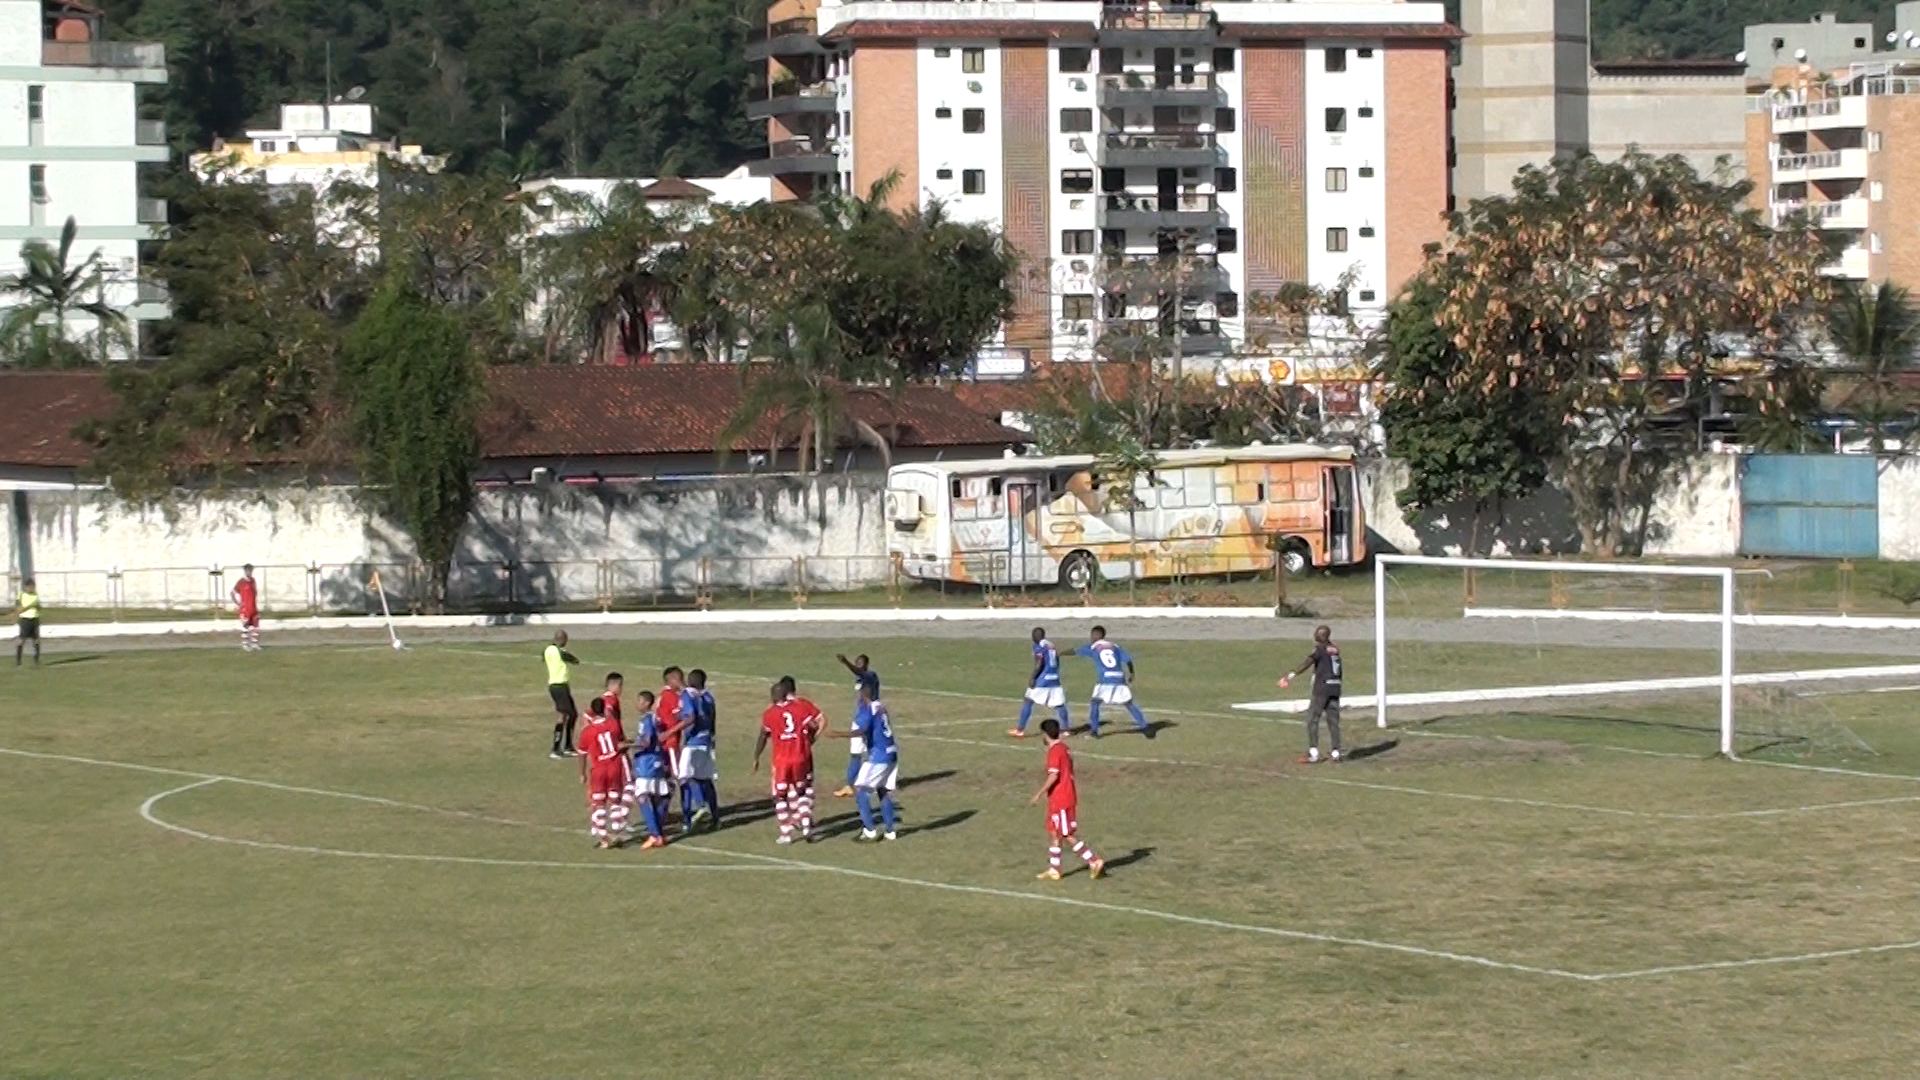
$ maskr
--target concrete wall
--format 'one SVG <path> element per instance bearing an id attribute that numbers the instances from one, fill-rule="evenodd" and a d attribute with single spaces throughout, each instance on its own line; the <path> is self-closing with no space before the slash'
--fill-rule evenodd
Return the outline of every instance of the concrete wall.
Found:
<path id="1" fill-rule="evenodd" d="M 1634 147 L 1656 157 L 1677 153 L 1687 158 L 1702 176 L 1714 176 L 1721 157 L 1729 158 L 1730 180 L 1745 177 L 1747 148 L 1745 134 L 1747 104 L 1744 81 L 1741 77 L 1650 76 L 1595 76 L 1589 85 L 1590 150 L 1601 159 L 1617 159 Z"/>
<path id="2" fill-rule="evenodd" d="M 1920 562 L 1920 459 L 1902 458 L 1881 464 L 1879 482 L 1878 526 L 1881 558 Z"/>

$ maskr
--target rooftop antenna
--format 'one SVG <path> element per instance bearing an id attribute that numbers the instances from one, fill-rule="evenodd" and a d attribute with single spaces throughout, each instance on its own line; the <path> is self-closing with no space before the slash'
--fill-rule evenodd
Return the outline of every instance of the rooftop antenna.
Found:
<path id="1" fill-rule="evenodd" d="M 332 130 L 330 115 L 330 106 L 333 100 L 331 61 L 331 42 L 329 38 L 325 43 L 325 92 L 323 98 L 323 130 Z"/>

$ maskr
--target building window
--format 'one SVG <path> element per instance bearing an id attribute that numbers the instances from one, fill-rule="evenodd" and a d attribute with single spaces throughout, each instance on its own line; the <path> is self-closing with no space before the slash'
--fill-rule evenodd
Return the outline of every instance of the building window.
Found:
<path id="1" fill-rule="evenodd" d="M 1218 47 L 1213 50 L 1212 57 L 1212 67 L 1215 72 L 1231 72 L 1235 70 L 1235 50 L 1228 47 Z"/>
<path id="2" fill-rule="evenodd" d="M 1215 187 L 1217 192 L 1224 193 L 1237 191 L 1237 173 L 1234 167 L 1217 167 L 1215 171 Z"/>
<path id="3" fill-rule="evenodd" d="M 951 55 L 951 48 L 942 46 L 933 48 L 933 56 L 936 58 L 949 58 Z"/>
<path id="4" fill-rule="evenodd" d="M 1325 189 L 1329 192 L 1344 192 L 1348 190 L 1347 169 L 1338 167 L 1325 169 Z"/>
<path id="5" fill-rule="evenodd" d="M 986 194 L 986 174 L 984 169 L 968 169 L 963 171 L 963 194 L 975 195 Z"/>
<path id="6" fill-rule="evenodd" d="M 1067 294 L 1062 297 L 1062 318 L 1071 321 L 1088 321 L 1094 317 L 1094 305 L 1095 299 L 1092 294 Z"/>
<path id="7" fill-rule="evenodd" d="M 1869 250 L 1871 254 L 1880 254 L 1883 252 L 1882 235 L 1876 232 L 1869 235 Z"/>
<path id="8" fill-rule="evenodd" d="M 1128 304 L 1126 294 L 1122 292 L 1110 292 L 1103 295 L 1103 313 L 1106 318 L 1113 319 L 1121 319 L 1126 317 Z"/>
<path id="9" fill-rule="evenodd" d="M 277 152 L 278 143 L 274 140 L 260 140 L 257 145 L 258 152 L 270 154 Z"/>
<path id="10" fill-rule="evenodd" d="M 1867 138 L 1867 148 L 1869 152 L 1880 152 L 1883 148 L 1883 133 L 1879 131 L 1869 131 Z"/>
<path id="11" fill-rule="evenodd" d="M 1363 105 L 1358 108 L 1357 112 L 1359 118 L 1371 118 L 1374 114 L 1374 109 L 1370 106 Z"/>
<path id="12" fill-rule="evenodd" d="M 1369 59 L 1373 57 L 1375 51 L 1370 47 L 1361 47 L 1356 50 L 1356 56 L 1361 59 Z"/>
<path id="13" fill-rule="evenodd" d="M 943 167 L 936 169 L 935 175 L 936 179 L 950 181 L 953 177 L 953 171 L 951 168 Z"/>
<path id="14" fill-rule="evenodd" d="M 1324 70 L 1328 72 L 1343 72 L 1347 70 L 1347 50 L 1343 48 L 1330 48 L 1325 50 L 1324 57 Z"/>
<path id="15" fill-rule="evenodd" d="M 962 69 L 963 73 L 975 74 L 984 72 L 984 47 L 962 48 Z"/>
<path id="16" fill-rule="evenodd" d="M 1361 166 L 1358 170 L 1358 176 L 1361 178 L 1372 178 L 1375 174 L 1375 169 L 1371 166 Z"/>
<path id="17" fill-rule="evenodd" d="M 985 133 L 985 110 L 981 108 L 970 108 L 962 110 L 963 133 Z"/>
<path id="18" fill-rule="evenodd" d="M 1091 108 L 1069 108 L 1060 110 L 1060 130 L 1064 133 L 1091 132 L 1093 128 L 1093 113 Z"/>
<path id="19" fill-rule="evenodd" d="M 1099 61 L 1101 74 L 1119 74 L 1124 71 L 1125 53 L 1123 49 L 1107 47 L 1100 50 Z"/>
<path id="20" fill-rule="evenodd" d="M 1126 172 L 1125 168 L 1103 167 L 1100 171 L 1100 190 L 1104 193 L 1113 193 L 1125 191 L 1126 186 Z"/>
<path id="21" fill-rule="evenodd" d="M 1125 229 L 1109 229 L 1101 229 L 1100 242 L 1102 251 L 1108 253 L 1124 253 L 1127 243 L 1127 233 Z"/>
<path id="22" fill-rule="evenodd" d="M 950 119 L 952 115 L 951 107 L 941 106 L 934 109 L 934 117 L 937 119 Z"/>
<path id="23" fill-rule="evenodd" d="M 1361 290 L 1358 294 L 1358 300 L 1363 303 L 1370 303 L 1376 300 L 1376 294 L 1374 290 Z"/>
<path id="24" fill-rule="evenodd" d="M 1771 48 L 1777 51 L 1783 49 L 1785 44 L 1784 39 L 1779 37 L 1774 37 L 1771 42 Z"/>
<path id="25" fill-rule="evenodd" d="M 1215 108 L 1214 122 L 1216 131 L 1222 133 L 1230 133 L 1236 131 L 1236 115 L 1234 110 L 1230 107 Z"/>
<path id="26" fill-rule="evenodd" d="M 1094 250 L 1094 230 L 1062 230 L 1061 235 L 1061 247 L 1063 254 L 1072 255 L 1092 254 Z"/>
<path id="27" fill-rule="evenodd" d="M 1091 193 L 1094 189 L 1094 174 L 1092 169 L 1067 169 L 1060 172 L 1060 190 L 1064 193 Z"/>
<path id="28" fill-rule="evenodd" d="M 1348 251 L 1348 230 L 1342 227 L 1331 227 L 1326 230 L 1326 251 L 1339 253 Z"/>
<path id="29" fill-rule="evenodd" d="M 34 203 L 46 203 L 50 201 L 47 188 L 46 171 L 46 165 L 30 165 L 29 173 L 31 198 Z"/>
<path id="30" fill-rule="evenodd" d="M 1229 292 L 1217 293 L 1215 300 L 1215 314 L 1217 318 L 1235 318 L 1239 316 L 1239 299 L 1237 293 Z"/>
<path id="31" fill-rule="evenodd" d="M 1867 39 L 1860 37 L 1856 37 L 1852 46 L 1856 49 L 1862 49 L 1866 48 Z"/>
<path id="32" fill-rule="evenodd" d="M 1872 181 L 1869 186 L 1869 195 L 1870 201 L 1878 202 L 1883 200 L 1884 196 L 1884 187 L 1881 181 Z"/>
<path id="33" fill-rule="evenodd" d="M 1064 47 L 1058 50 L 1060 72 L 1068 73 L 1083 73 L 1088 71 L 1091 64 L 1092 49 L 1085 47 Z"/>
<path id="34" fill-rule="evenodd" d="M 1228 226 L 1216 229 L 1215 246 L 1216 254 L 1232 253 L 1237 251 L 1237 230 Z"/>
<path id="35" fill-rule="evenodd" d="M 1373 238 L 1376 234 L 1375 228 L 1371 226 L 1361 226 L 1358 231 L 1359 238 Z"/>
<path id="36" fill-rule="evenodd" d="M 1325 109 L 1324 122 L 1324 131 L 1331 133 L 1344 133 L 1347 129 L 1347 113 L 1345 107 L 1330 107 Z"/>
<path id="37" fill-rule="evenodd" d="M 29 85 L 27 91 L 28 120 L 36 122 L 44 119 L 44 87 L 39 85 Z"/>

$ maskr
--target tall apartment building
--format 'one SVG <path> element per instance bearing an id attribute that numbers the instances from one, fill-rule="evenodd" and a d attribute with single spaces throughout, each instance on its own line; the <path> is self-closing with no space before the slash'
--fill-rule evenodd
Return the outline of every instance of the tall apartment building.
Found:
<path id="1" fill-rule="evenodd" d="M 142 197 L 138 165 L 168 160 L 164 123 L 140 118 L 139 86 L 164 84 L 167 78 L 163 45 L 103 40 L 101 12 L 76 0 L 0 0 L 0 278 L 21 271 L 20 247 L 33 239 L 56 247 L 66 219 L 73 218 L 78 229 L 68 265 L 76 265 L 98 252 L 110 275 L 100 299 L 126 313 L 137 338 L 139 322 L 166 316 L 165 293 L 140 281 L 140 243 L 156 238 L 167 219 L 164 201 Z M 68 336 L 78 341 L 96 330 L 92 317 L 69 315 Z"/>
<path id="2" fill-rule="evenodd" d="M 1002 347 L 1039 361 L 1092 359 L 1096 343 L 1113 330 L 1179 334 L 1185 356 L 1259 353 L 1264 335 L 1249 323 L 1250 300 L 1301 283 L 1344 291 L 1357 315 L 1377 313 L 1422 262 L 1424 245 L 1443 238 L 1449 201 L 1449 46 L 1458 36 L 1437 3 L 1372 0 L 1221 0 L 1212 3 L 926 2 L 779 0 L 748 55 L 768 62 L 768 92 L 748 113 L 768 121 L 770 153 L 752 168 L 774 180 L 776 197 L 803 198 L 825 186 L 863 193 L 880 178 L 897 173 L 896 206 L 942 202 L 951 216 L 998 227 L 1026 264 Z"/>

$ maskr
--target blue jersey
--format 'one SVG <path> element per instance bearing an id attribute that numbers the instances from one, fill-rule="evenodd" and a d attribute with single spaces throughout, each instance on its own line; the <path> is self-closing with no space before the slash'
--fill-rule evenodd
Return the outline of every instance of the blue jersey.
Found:
<path id="1" fill-rule="evenodd" d="M 712 749 L 714 745 L 717 711 L 716 701 L 711 691 L 690 689 L 683 693 L 683 711 L 690 721 L 684 732 L 685 745 Z"/>
<path id="2" fill-rule="evenodd" d="M 661 739 L 659 722 L 651 711 L 641 717 L 633 746 L 633 769 L 635 777 L 642 779 L 666 778 L 669 774 L 666 751 Z"/>
<path id="3" fill-rule="evenodd" d="M 854 728 L 866 744 L 866 761 L 879 764 L 893 764 L 897 762 L 897 745 L 891 729 L 888 711 L 883 703 L 875 702 L 870 707 L 857 710 L 854 720 Z"/>
<path id="4" fill-rule="evenodd" d="M 881 697 L 879 676 L 873 670 L 869 669 L 855 674 L 856 704 L 858 700 L 859 690 L 864 687 L 868 689 L 873 700 L 877 702 Z"/>
<path id="5" fill-rule="evenodd" d="M 1104 639 L 1076 649 L 1076 654 L 1092 658 L 1098 667 L 1097 683 L 1105 685 L 1121 685 L 1127 682 L 1126 668 L 1133 660 L 1126 650 Z"/>
<path id="6" fill-rule="evenodd" d="M 1049 640 L 1044 639 L 1033 646 L 1033 654 L 1039 673 L 1031 685 L 1037 688 L 1048 688 L 1061 686 L 1058 651 Z"/>

